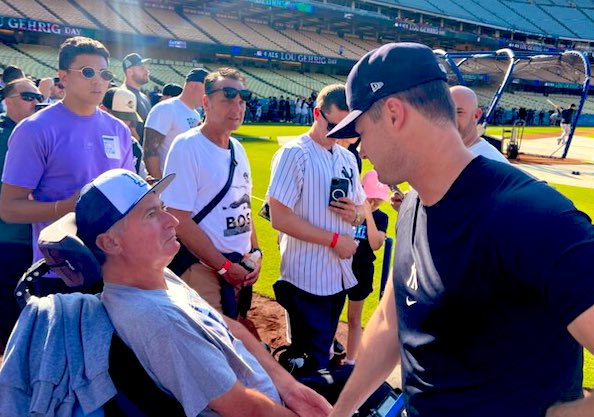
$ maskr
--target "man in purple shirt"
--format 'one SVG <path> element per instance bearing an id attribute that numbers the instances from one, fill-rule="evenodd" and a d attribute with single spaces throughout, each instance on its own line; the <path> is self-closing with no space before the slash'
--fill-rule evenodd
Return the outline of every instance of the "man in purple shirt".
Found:
<path id="1" fill-rule="evenodd" d="M 59 54 L 59 77 L 65 89 L 65 96 L 63 100 L 35 114 L 18 125 L 10 138 L 2 180 L 3 186 L 0 195 L 0 215 L 4 221 L 12 223 L 33 223 L 34 261 L 42 257 L 37 245 L 37 239 L 42 228 L 73 210 L 81 187 L 109 169 L 122 168 L 133 170 L 130 132 L 122 122 L 98 108 L 113 76 L 108 68 L 109 52 L 100 42 L 84 37 L 68 38 L 62 45 Z M 55 279 L 45 281 L 46 286 L 41 292 L 58 289 L 63 292 L 61 280 Z"/>

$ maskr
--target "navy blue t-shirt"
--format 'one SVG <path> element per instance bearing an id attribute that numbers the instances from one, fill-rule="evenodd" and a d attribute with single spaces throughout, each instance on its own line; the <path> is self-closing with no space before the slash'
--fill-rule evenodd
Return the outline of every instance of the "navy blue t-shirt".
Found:
<path id="1" fill-rule="evenodd" d="M 414 192 L 406 198 L 399 213 L 394 275 L 402 358 L 403 381 L 408 399 L 408 416 L 504 417 L 543 417 L 547 408 L 557 402 L 581 397 L 583 351 L 567 330 L 567 326 L 579 315 L 594 304 L 594 274 L 591 266 L 594 255 L 594 229 L 588 216 L 577 210 L 571 202 L 549 186 L 530 177 L 514 167 L 477 157 L 463 171 L 442 199 L 433 206 L 424 207 Z"/>

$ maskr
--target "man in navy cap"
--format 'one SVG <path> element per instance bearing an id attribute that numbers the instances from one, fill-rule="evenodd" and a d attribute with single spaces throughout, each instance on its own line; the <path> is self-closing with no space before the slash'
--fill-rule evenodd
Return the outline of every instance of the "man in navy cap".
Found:
<path id="1" fill-rule="evenodd" d="M 594 229 L 587 215 L 577 210 L 572 203 L 549 186 L 510 166 L 473 155 L 464 145 L 456 127 L 455 109 L 446 82 L 446 73 L 427 46 L 412 43 L 392 43 L 367 53 L 352 69 L 346 86 L 350 114 L 327 135 L 334 138 L 361 135 L 361 155 L 370 159 L 384 184 L 396 185 L 406 181 L 415 189 L 400 209 L 397 230 L 398 237 L 392 282 L 388 284 L 380 305 L 366 328 L 355 369 L 331 416 L 349 416 L 401 360 L 403 385 L 408 416 L 504 416 L 540 417 L 594 415 L 594 397 L 582 401 L 582 345 L 594 352 L 594 283 L 591 260 L 594 255 Z M 510 230 L 523 232 L 510 236 Z"/>
<path id="2" fill-rule="evenodd" d="M 183 90 L 179 96 L 160 102 L 149 112 L 145 125 L 145 138 L 144 145 L 145 163 L 149 174 L 155 178 L 161 178 L 167 154 L 175 137 L 199 125 L 202 119 L 197 109 L 202 103 L 202 98 L 204 94 L 204 79 L 210 73 L 202 68 L 194 68 L 187 75 Z"/>
<path id="3" fill-rule="evenodd" d="M 183 89 L 180 85 L 173 83 L 167 83 L 163 88 L 163 90 L 159 101 L 161 101 L 166 100 L 170 98 L 177 97 L 182 93 Z"/>
<path id="4" fill-rule="evenodd" d="M 136 53 L 130 53 L 124 57 L 122 63 L 125 80 L 124 81 L 125 88 L 133 92 L 137 100 L 137 106 L 136 110 L 142 119 L 146 120 L 148 114 L 151 108 L 151 103 L 149 99 L 141 90 L 142 86 L 148 84 L 150 73 L 148 66 L 151 60 L 150 58 L 144 58 L 140 55 Z M 141 144 L 143 143 L 143 123 L 137 123 L 136 128 Z"/>

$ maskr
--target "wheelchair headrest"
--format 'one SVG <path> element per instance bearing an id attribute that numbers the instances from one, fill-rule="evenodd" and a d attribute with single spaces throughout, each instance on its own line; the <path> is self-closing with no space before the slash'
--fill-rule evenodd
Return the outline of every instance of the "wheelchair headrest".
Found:
<path id="1" fill-rule="evenodd" d="M 75 213 L 69 213 L 42 230 L 39 237 L 38 244 L 40 249 L 44 256 L 49 267 L 59 276 L 63 279 L 66 284 L 71 287 L 82 286 L 90 286 L 102 279 L 101 268 L 97 260 L 89 248 L 85 246 L 81 239 L 76 236 Z"/>

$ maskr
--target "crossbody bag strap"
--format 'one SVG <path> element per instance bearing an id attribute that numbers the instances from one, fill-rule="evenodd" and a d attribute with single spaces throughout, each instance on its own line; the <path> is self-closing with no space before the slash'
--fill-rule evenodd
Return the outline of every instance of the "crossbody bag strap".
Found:
<path id="1" fill-rule="evenodd" d="M 229 148 L 231 153 L 231 159 L 229 171 L 229 175 L 226 183 L 216 196 L 193 217 L 193 221 L 194 221 L 198 224 L 217 206 L 226 194 L 230 188 L 232 183 L 235 169 L 238 163 L 235 158 L 235 149 L 230 138 L 229 144 Z"/>

